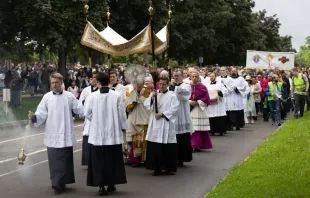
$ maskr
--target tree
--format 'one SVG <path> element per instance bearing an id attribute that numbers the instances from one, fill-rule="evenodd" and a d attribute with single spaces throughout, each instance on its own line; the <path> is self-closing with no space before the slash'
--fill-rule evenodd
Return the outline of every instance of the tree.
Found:
<path id="1" fill-rule="evenodd" d="M 296 59 L 297 65 L 303 67 L 305 66 L 310 67 L 310 36 L 309 36 L 304 40 L 306 40 L 305 45 L 301 46 L 300 49 L 299 53 L 297 55 Z"/>
<path id="2" fill-rule="evenodd" d="M 25 1 L 21 0 L 16 0 L 4 5 L 0 11 L 4 15 L 1 20 L 1 26 L 4 26 L 5 32 L 0 34 L 1 41 L 12 41 L 18 35 L 19 39 L 24 43 L 32 40 L 37 42 L 39 52 L 42 53 L 47 48 L 58 53 L 59 61 L 59 70 L 66 78 L 66 63 L 67 55 L 70 54 L 70 50 L 78 49 L 74 46 L 79 45 L 83 32 L 85 24 L 85 17 L 83 11 L 84 4 L 80 1 L 64 0 L 43 0 L 39 1 L 35 0 L 29 0 Z M 92 0 L 89 3 L 90 9 L 89 19 L 98 29 L 103 28 L 104 22 L 104 17 L 106 14 L 106 5 L 105 1 L 99 0 Z M 13 24 L 9 23 L 13 18 Z M 4 20 L 10 20 L 7 22 Z"/>

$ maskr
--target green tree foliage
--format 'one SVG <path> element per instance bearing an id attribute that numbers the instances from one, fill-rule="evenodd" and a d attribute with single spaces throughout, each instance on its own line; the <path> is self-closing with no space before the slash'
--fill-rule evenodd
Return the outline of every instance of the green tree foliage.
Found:
<path id="1" fill-rule="evenodd" d="M 300 49 L 299 53 L 297 55 L 296 59 L 297 65 L 303 67 L 305 66 L 310 67 L 310 36 L 309 36 L 304 40 L 306 40 L 305 45 L 301 46 Z"/>
<path id="2" fill-rule="evenodd" d="M 251 12 L 256 2 L 252 0 L 210 0 L 206 1 L 198 0 L 153 0 L 154 14 L 153 20 L 155 33 L 168 22 L 168 5 L 173 4 L 172 45 L 172 58 L 180 63 L 197 62 L 199 56 L 204 56 L 204 64 L 211 65 L 217 63 L 221 65 L 240 65 L 245 64 L 246 50 L 287 51 L 293 51 L 290 36 L 279 36 L 279 29 L 281 25 L 276 15 L 268 16 L 265 10 L 255 13 Z M 85 24 L 85 17 L 83 12 L 84 0 L 3 0 L 0 5 L 0 50 L 14 53 L 16 46 L 29 53 L 30 47 L 23 44 L 36 40 L 36 46 L 31 46 L 36 53 L 43 54 L 47 50 L 59 56 L 63 66 L 68 55 L 70 62 L 87 62 L 88 49 L 80 44 L 81 39 Z M 145 0 L 111 0 L 107 1 L 101 0 L 89 0 L 89 15 L 88 19 L 98 30 L 102 30 L 106 25 L 107 2 L 110 7 L 111 17 L 110 26 L 125 38 L 130 39 L 144 28 L 149 23 L 148 12 L 149 2 Z M 93 61 L 103 61 L 103 57 L 97 54 Z M 157 56 L 161 63 L 164 56 Z M 22 55 L 16 55 L 22 59 Z"/>

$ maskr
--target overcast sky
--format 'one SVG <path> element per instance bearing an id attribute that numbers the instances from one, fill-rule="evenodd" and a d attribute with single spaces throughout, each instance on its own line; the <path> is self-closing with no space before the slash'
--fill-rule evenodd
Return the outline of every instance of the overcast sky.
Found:
<path id="1" fill-rule="evenodd" d="M 299 47 L 305 43 L 305 37 L 310 36 L 310 0 L 255 0 L 256 7 L 255 5 L 254 11 L 266 9 L 268 15 L 277 14 L 281 24 L 280 33 L 282 35 L 290 35 L 293 37 L 292 41 L 293 47 L 297 50 L 299 50 Z"/>

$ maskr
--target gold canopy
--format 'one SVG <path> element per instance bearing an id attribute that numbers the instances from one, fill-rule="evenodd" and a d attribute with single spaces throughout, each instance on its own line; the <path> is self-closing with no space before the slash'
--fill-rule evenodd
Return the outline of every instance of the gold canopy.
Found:
<path id="1" fill-rule="evenodd" d="M 81 44 L 88 47 L 101 52 L 107 54 L 114 56 L 125 56 L 133 54 L 144 53 L 152 53 L 151 28 L 150 24 L 147 26 L 139 33 L 131 39 L 129 41 L 125 39 L 111 28 L 108 25 L 103 31 L 99 32 L 90 22 L 87 22 L 81 42 Z M 155 54 L 161 54 L 169 47 L 168 44 L 169 32 L 166 24 L 166 26 L 160 30 L 157 34 L 153 33 L 154 42 L 155 50 Z"/>

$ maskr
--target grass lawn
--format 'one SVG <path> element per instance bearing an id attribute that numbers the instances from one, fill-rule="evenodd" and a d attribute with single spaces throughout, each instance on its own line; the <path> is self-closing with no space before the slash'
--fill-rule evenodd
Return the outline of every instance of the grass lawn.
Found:
<path id="1" fill-rule="evenodd" d="M 290 120 L 275 133 L 268 138 L 253 154 L 239 165 L 233 168 L 228 176 L 215 187 L 205 198 L 306 198 L 310 197 L 310 114 L 306 113 L 304 118 L 296 120 Z"/>
<path id="2" fill-rule="evenodd" d="M 37 106 L 41 100 L 41 97 L 30 97 L 28 98 L 23 98 L 22 101 L 22 108 L 16 108 L 9 105 L 8 110 L 9 108 L 8 115 L 9 116 L 6 116 L 5 109 L 5 103 L 3 102 L 0 103 L 0 123 L 17 121 L 18 120 L 27 120 L 28 118 L 28 111 L 32 111 L 33 112 L 35 111 Z"/>

